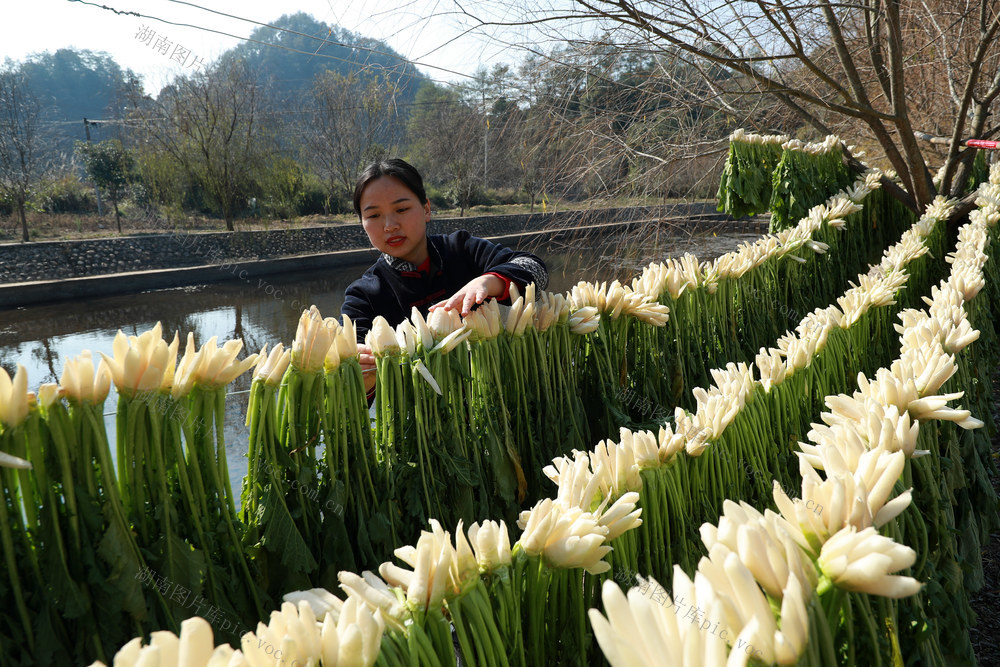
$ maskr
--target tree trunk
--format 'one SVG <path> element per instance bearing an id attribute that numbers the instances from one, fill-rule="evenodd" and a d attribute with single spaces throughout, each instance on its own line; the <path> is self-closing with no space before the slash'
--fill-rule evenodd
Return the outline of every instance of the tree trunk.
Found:
<path id="1" fill-rule="evenodd" d="M 117 228 L 120 235 L 123 233 L 122 230 L 120 215 L 117 198 L 113 199 L 113 204 L 116 217 Z"/>
<path id="2" fill-rule="evenodd" d="M 244 340 L 244 335 L 242 317 L 242 304 L 238 302 L 235 306 L 235 321 L 233 339 Z"/>
<path id="3" fill-rule="evenodd" d="M 25 207 L 25 203 L 22 199 L 17 202 L 17 208 L 21 224 L 22 232 L 22 242 L 29 242 L 29 234 L 26 220 Z"/>

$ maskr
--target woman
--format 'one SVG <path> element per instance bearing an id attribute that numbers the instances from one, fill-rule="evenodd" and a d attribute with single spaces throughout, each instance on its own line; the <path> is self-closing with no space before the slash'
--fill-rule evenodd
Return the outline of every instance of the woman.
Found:
<path id="1" fill-rule="evenodd" d="M 420 175 L 410 164 L 398 158 L 372 163 L 362 173 L 355 188 L 353 204 L 372 245 L 382 253 L 376 263 L 347 288 L 342 311 L 355 322 L 360 343 L 379 314 L 393 326 L 407 318 L 415 306 L 423 314 L 434 308 L 457 309 L 464 316 L 488 298 L 507 299 L 512 281 L 522 290 L 531 282 L 543 290 L 549 279 L 543 261 L 530 253 L 514 251 L 473 236 L 463 229 L 447 235 L 426 235 L 426 226 L 430 219 L 430 206 Z M 360 362 L 365 371 L 375 368 L 375 360 L 369 347 L 360 345 Z M 375 374 L 367 372 L 366 389 L 373 391 Z"/>

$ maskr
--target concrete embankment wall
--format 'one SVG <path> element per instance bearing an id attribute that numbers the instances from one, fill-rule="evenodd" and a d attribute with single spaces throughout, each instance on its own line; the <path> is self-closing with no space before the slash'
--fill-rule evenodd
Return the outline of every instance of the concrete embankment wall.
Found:
<path id="1" fill-rule="evenodd" d="M 338 224 L 287 230 L 237 232 L 188 232 L 174 229 L 168 233 L 116 238 L 0 245 L 0 308 L 64 299 L 81 298 L 227 280 L 290 271 L 372 263 L 377 256 L 360 224 Z M 446 233 L 456 229 L 468 229 L 471 234 L 511 245 L 542 235 L 554 238 L 573 234 L 618 231 L 639 224 L 649 224 L 667 220 L 686 231 L 725 228 L 766 231 L 758 221 L 732 221 L 717 213 L 711 203 L 640 207 L 432 220 L 427 233 Z"/>

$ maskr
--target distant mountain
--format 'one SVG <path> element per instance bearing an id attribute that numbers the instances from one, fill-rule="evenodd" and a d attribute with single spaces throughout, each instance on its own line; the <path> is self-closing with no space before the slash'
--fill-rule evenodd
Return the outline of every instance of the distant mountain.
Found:
<path id="1" fill-rule="evenodd" d="M 253 41 L 244 41 L 219 57 L 243 59 L 271 94 L 271 104 L 276 107 L 293 106 L 309 95 L 315 76 L 329 69 L 345 76 L 355 73 L 362 84 L 376 75 L 388 78 L 398 86 L 397 108 L 406 111 L 426 77 L 383 42 L 361 36 L 345 29 L 327 25 L 302 12 L 283 16 L 271 24 L 283 30 L 259 27 L 250 36 Z M 142 96 L 141 80 L 132 70 L 124 69 L 107 53 L 68 48 L 31 56 L 19 66 L 27 76 L 33 93 L 41 101 L 46 153 L 72 155 L 74 141 L 85 137 L 83 119 L 119 118 L 131 91 L 133 99 Z M 121 136 L 122 127 L 113 123 L 90 128 L 94 141 Z M 162 91 L 145 91 L 155 97 Z"/>
<path id="2" fill-rule="evenodd" d="M 48 52 L 32 55 L 19 66 L 27 78 L 31 91 L 40 103 L 42 111 L 42 132 L 48 141 L 50 150 L 72 152 L 73 140 L 85 138 L 83 118 L 98 119 L 117 115 L 115 109 L 121 108 L 124 91 L 129 85 L 138 86 L 139 77 L 130 70 L 121 68 L 108 53 L 64 48 L 52 53 Z M 95 139 L 107 138 L 98 129 Z"/>
<path id="3" fill-rule="evenodd" d="M 334 71 L 346 76 L 353 72 L 363 81 L 369 76 L 381 75 L 397 83 L 400 94 L 398 101 L 406 104 L 412 102 L 420 85 L 426 79 L 416 68 L 383 42 L 365 37 L 339 27 L 325 24 L 304 13 L 300 12 L 292 15 L 285 15 L 271 23 L 284 31 L 264 27 L 254 30 L 250 38 L 259 42 L 246 41 L 224 53 L 221 58 L 240 58 L 246 61 L 258 75 L 260 82 L 268 84 L 278 100 L 294 100 L 310 89 L 316 76 L 326 70 Z"/>
<path id="4" fill-rule="evenodd" d="M 80 120 L 82 129 L 82 117 L 102 118 L 113 104 L 116 96 L 130 78 L 138 78 L 131 70 L 123 70 L 108 53 L 65 48 L 49 53 L 35 54 L 21 65 L 22 71 L 27 77 L 33 92 L 42 104 L 45 116 L 51 120 Z"/>

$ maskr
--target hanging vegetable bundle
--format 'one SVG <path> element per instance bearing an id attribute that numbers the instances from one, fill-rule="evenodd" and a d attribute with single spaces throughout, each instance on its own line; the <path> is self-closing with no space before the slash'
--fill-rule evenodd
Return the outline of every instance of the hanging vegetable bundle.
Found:
<path id="1" fill-rule="evenodd" d="M 765 136 L 745 133 L 742 129 L 738 129 L 729 138 L 728 156 L 723 170 L 717 195 L 718 209 L 736 218 L 755 215 L 766 212 L 771 201 L 772 191 L 772 175 L 782 156 L 781 144 L 787 140 L 787 136 L 775 135 Z"/>
<path id="2" fill-rule="evenodd" d="M 771 197 L 768 207 L 771 213 L 770 231 L 774 233 L 792 226 L 814 206 L 851 184 L 852 176 L 845 160 L 843 145 L 839 138 L 830 135 L 822 143 L 806 144 L 793 139 L 783 144 L 781 158 L 773 171 Z"/>

